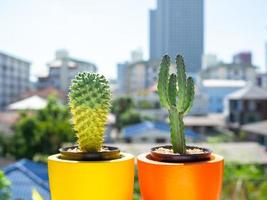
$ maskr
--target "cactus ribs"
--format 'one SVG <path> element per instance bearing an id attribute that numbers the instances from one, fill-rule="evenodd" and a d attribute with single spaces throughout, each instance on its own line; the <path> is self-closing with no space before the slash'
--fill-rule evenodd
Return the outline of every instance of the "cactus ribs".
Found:
<path id="1" fill-rule="evenodd" d="M 185 70 L 185 66 L 183 58 L 180 54 L 176 58 L 176 64 L 177 74 L 171 73 L 173 74 L 169 75 L 169 70 L 171 61 L 169 56 L 165 55 L 162 60 L 160 68 L 158 86 L 158 92 L 160 99 L 161 105 L 167 108 L 169 112 L 169 116 L 171 133 L 171 141 L 173 148 L 173 152 L 182 154 L 186 153 L 186 146 L 185 142 L 184 129 L 183 116 L 187 114 L 190 110 L 193 104 L 194 96 L 194 83 L 192 77 L 187 77 Z"/>
<path id="2" fill-rule="evenodd" d="M 189 162 L 194 161 L 207 160 L 210 158 L 211 152 L 210 150 L 203 148 L 196 147 L 190 146 L 186 146 L 185 138 L 183 117 L 189 112 L 193 104 L 194 98 L 194 82 L 192 77 L 188 77 L 185 70 L 185 66 L 183 57 L 179 54 L 176 58 L 176 73 L 169 74 L 171 62 L 170 56 L 165 55 L 162 60 L 160 67 L 159 77 L 158 84 L 158 93 L 161 105 L 162 106 L 168 109 L 169 114 L 170 128 L 171 141 L 172 145 L 168 145 L 157 147 L 152 148 L 150 156 L 156 160 L 160 161 L 181 162 Z"/>

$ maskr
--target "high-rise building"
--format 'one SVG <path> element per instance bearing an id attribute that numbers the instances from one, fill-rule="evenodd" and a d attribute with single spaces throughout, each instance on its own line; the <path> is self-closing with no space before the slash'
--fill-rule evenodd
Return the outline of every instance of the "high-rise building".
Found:
<path id="1" fill-rule="evenodd" d="M 186 63 L 188 72 L 193 73 L 197 73 L 201 68 L 201 63 L 203 51 L 204 29 L 204 0 L 157 0 L 157 10 L 150 10 L 150 59 L 155 60 L 159 60 L 165 54 L 169 54 L 173 59 L 178 54 L 182 54 L 185 58 Z"/>
<path id="2" fill-rule="evenodd" d="M 30 87 L 30 62 L 21 59 L 16 57 L 5 54 L 0 52 L 0 110 L 4 108 L 9 104 L 19 99 L 22 93 L 26 92 Z"/>
<path id="3" fill-rule="evenodd" d="M 251 65 L 252 63 L 252 53 L 250 52 L 241 52 L 239 53 L 234 55 L 233 58 L 233 62 L 234 64 L 245 65 Z"/>
<path id="4" fill-rule="evenodd" d="M 265 44 L 265 71 L 267 74 L 267 41 Z"/>
<path id="5" fill-rule="evenodd" d="M 141 48 L 138 48 L 138 49 L 131 51 L 131 62 L 136 62 L 143 61 L 143 52 Z"/>
<path id="6" fill-rule="evenodd" d="M 122 63 L 117 65 L 118 89 L 118 93 L 120 94 L 137 95 L 145 94 L 149 89 L 151 87 L 157 83 L 158 72 L 159 68 L 159 62 L 153 61 L 137 61 L 139 62 L 129 63 L 128 62 Z"/>
<path id="7" fill-rule="evenodd" d="M 256 83 L 257 69 L 257 67 L 252 65 L 244 65 L 232 63 L 225 63 L 221 62 L 216 65 L 202 70 L 201 69 L 200 75 L 202 79 L 206 79 L 233 80 L 243 80 L 251 83 L 252 84 Z"/>
<path id="8" fill-rule="evenodd" d="M 92 72 L 96 72 L 97 68 L 95 64 L 89 62 L 74 58 L 70 57 L 68 52 L 66 50 L 62 49 L 57 51 L 56 50 L 56 55 L 54 60 L 48 63 L 49 71 L 48 76 L 38 78 L 37 87 L 39 89 L 41 89 L 49 87 L 53 87 L 64 91 L 67 92 L 69 88 L 72 79 L 80 72 L 85 71 Z"/>
<path id="9" fill-rule="evenodd" d="M 127 62 L 123 62 L 125 63 L 118 63 L 117 66 L 117 73 L 118 89 L 118 93 L 120 94 L 124 94 L 128 93 L 129 83 L 128 79 L 129 75 L 128 76 L 129 72 L 129 63 Z"/>
<path id="10" fill-rule="evenodd" d="M 204 54 L 202 57 L 202 69 L 207 69 L 205 68 L 213 67 L 218 65 L 219 61 L 217 56 L 213 54 Z"/>

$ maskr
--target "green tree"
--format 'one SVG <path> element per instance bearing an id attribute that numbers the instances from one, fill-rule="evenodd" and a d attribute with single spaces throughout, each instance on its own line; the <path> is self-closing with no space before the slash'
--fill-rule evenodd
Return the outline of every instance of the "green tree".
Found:
<path id="1" fill-rule="evenodd" d="M 59 103 L 53 96 L 48 99 L 48 103 L 45 108 L 40 110 L 35 113 L 25 112 L 22 113 L 19 121 L 13 127 L 14 131 L 14 135 L 9 142 L 8 148 L 9 147 L 8 151 L 17 159 L 22 158 L 27 158 L 31 159 L 37 154 L 51 154 L 56 153 L 63 142 L 74 142 L 74 134 L 70 122 L 70 115 L 68 111 L 67 107 Z"/>
<path id="2" fill-rule="evenodd" d="M 131 97 L 119 97 L 112 102 L 112 107 L 111 111 L 114 115 L 115 113 L 115 127 L 119 130 L 123 127 L 127 125 L 138 123 L 142 121 L 141 115 L 138 112 L 134 111 L 134 103 Z"/>
<path id="3" fill-rule="evenodd" d="M 259 165 L 253 164 L 243 165 L 231 163 L 226 163 L 224 171 L 224 177 L 223 192 L 222 199 L 229 200 L 227 199 L 240 200 L 253 200 L 255 199 L 262 200 L 266 199 L 267 189 L 267 174 L 266 167 Z"/>
<path id="4" fill-rule="evenodd" d="M 3 172 L 1 170 L 0 172 L 0 200 L 10 200 L 11 198 L 9 187 L 11 183 L 10 182 L 5 176 Z"/>

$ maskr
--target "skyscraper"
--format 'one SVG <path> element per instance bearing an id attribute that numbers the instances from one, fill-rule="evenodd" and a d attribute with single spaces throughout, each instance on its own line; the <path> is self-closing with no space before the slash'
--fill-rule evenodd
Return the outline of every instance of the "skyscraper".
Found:
<path id="1" fill-rule="evenodd" d="M 64 91 L 67 92 L 71 83 L 71 81 L 79 72 L 86 71 L 90 72 L 94 72 L 98 71 L 96 65 L 90 62 L 70 57 L 68 52 L 64 49 L 61 49 L 56 51 L 55 59 L 48 63 L 49 70 L 48 75 L 48 76 L 38 78 L 37 87 L 39 89 L 41 89 L 49 87 L 53 87 Z"/>
<path id="2" fill-rule="evenodd" d="M 28 90 L 29 90 L 30 86 L 30 67 L 31 63 L 28 61 L 0 52 L 0 110 L 4 108 L 9 104 L 20 99 L 22 94 Z"/>
<path id="3" fill-rule="evenodd" d="M 252 63 L 252 53 L 250 52 L 241 52 L 239 53 L 234 55 L 233 58 L 233 62 L 234 64 L 247 65 L 251 65 Z"/>
<path id="4" fill-rule="evenodd" d="M 265 44 L 265 71 L 267 74 L 267 41 Z"/>
<path id="5" fill-rule="evenodd" d="M 193 73 L 198 72 L 201 68 L 201 60 L 203 52 L 204 28 L 204 0 L 158 0 L 156 10 L 150 10 L 150 59 L 155 60 L 161 59 L 164 54 L 169 54 L 173 59 L 178 53 L 184 55 L 187 66 L 188 72 Z"/>

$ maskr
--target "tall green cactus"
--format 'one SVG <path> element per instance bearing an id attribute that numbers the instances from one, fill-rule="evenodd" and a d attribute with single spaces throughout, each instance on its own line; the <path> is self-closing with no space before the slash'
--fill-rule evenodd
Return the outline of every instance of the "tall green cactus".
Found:
<path id="1" fill-rule="evenodd" d="M 83 72 L 78 74 L 72 82 L 70 89 L 69 96 L 69 105 L 72 115 L 72 120 L 76 133 L 78 140 L 79 147 L 82 151 L 89 152 L 96 152 L 100 150 L 103 143 L 103 139 L 105 127 L 105 125 L 110 107 L 110 103 L 111 97 L 110 88 L 108 82 L 105 77 L 98 74 Z"/>
<path id="2" fill-rule="evenodd" d="M 185 66 L 183 58 L 181 55 L 177 55 L 176 59 L 176 63 L 177 75 L 173 73 L 169 76 L 169 70 L 171 63 L 170 56 L 165 55 L 162 60 L 160 67 L 159 78 L 157 87 L 161 105 L 167 108 L 169 112 L 170 125 L 171 133 L 171 141 L 173 148 L 174 153 L 178 153 L 182 154 L 186 153 L 186 148 L 184 130 L 183 116 L 187 114 L 190 110 L 193 104 L 194 96 L 194 83 L 192 77 L 187 77 L 185 70 Z"/>

